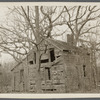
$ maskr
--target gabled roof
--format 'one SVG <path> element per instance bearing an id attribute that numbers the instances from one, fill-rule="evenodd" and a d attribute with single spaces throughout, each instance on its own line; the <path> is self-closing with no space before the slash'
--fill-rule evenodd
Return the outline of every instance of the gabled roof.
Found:
<path id="1" fill-rule="evenodd" d="M 82 53 L 86 52 L 84 53 L 88 52 L 88 48 L 82 46 L 78 46 L 80 47 L 74 45 L 70 45 L 69 43 L 58 40 L 49 38 L 45 40 L 47 41 L 55 47 L 62 51 L 65 50 L 67 50 L 76 51 L 81 53 L 84 52 Z"/>
<path id="2" fill-rule="evenodd" d="M 76 47 L 72 45 L 70 45 L 66 42 L 64 42 L 62 41 L 49 38 L 45 40 L 47 41 L 54 46 L 61 50 L 66 50 L 75 49 Z"/>
<path id="3" fill-rule="evenodd" d="M 62 51 L 65 50 L 74 50 L 78 48 L 72 45 L 68 45 L 68 44 L 69 43 L 65 42 L 59 40 L 48 38 L 43 41 L 46 41 L 55 47 Z M 19 64 L 18 62 L 14 68 L 13 67 L 11 71 L 15 70 L 13 69 L 15 68 L 20 64 L 23 62 L 19 62 Z M 30 50 L 28 54 L 27 55 L 27 56 L 34 51 L 32 50 L 34 49 Z M 23 61 L 25 59 L 24 57 Z"/>

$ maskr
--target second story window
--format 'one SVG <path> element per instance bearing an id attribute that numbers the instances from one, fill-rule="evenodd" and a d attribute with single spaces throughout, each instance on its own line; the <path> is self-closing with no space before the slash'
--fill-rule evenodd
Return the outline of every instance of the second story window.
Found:
<path id="1" fill-rule="evenodd" d="M 48 63 L 49 61 L 49 59 L 45 59 L 40 61 L 42 62 L 40 63 Z"/>
<path id="2" fill-rule="evenodd" d="M 55 59 L 55 56 L 54 49 L 51 49 L 50 52 L 50 59 L 52 63 Z"/>
<path id="3" fill-rule="evenodd" d="M 33 61 L 29 61 L 30 65 L 33 64 Z"/>

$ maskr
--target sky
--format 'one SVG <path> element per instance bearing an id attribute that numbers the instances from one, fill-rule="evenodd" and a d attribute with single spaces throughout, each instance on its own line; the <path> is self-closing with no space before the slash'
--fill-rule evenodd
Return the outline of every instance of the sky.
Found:
<path id="1" fill-rule="evenodd" d="M 1 6 L 0 4 L 0 24 L 6 23 L 5 22 L 6 18 L 8 11 L 8 10 L 7 6 L 3 6 L 5 5 Z M 4 63 L 12 62 L 13 61 L 13 57 L 10 55 L 6 53 L 1 53 L 0 58 L 0 62 L 3 66 Z M 61 38 L 57 37 L 56 39 L 63 40 L 65 40 L 65 36 L 64 36 Z M 59 27 L 59 31 L 60 29 L 61 28 L 63 27 Z M 56 30 L 56 32 L 57 32 L 57 31 Z"/>
<path id="2" fill-rule="evenodd" d="M 2 24 L 5 23 L 6 16 L 7 16 L 8 10 L 7 6 L 4 6 L 4 5 L 2 6 L 0 5 L 0 24 Z M 0 58 L 2 59 L 0 61 L 1 63 L 9 62 L 13 60 L 12 56 L 9 55 L 10 54 L 2 53 Z M 56 37 L 56 39 L 65 41 L 66 40 L 66 36 L 62 36 L 62 37 Z M 56 34 L 57 32 L 60 33 L 61 29 L 62 29 L 62 27 L 59 27 L 59 30 L 58 31 L 56 30 Z M 65 26 L 65 27 L 67 27 Z M 63 28 L 65 28 L 63 27 Z"/>
<path id="3" fill-rule="evenodd" d="M 4 23 L 7 15 L 6 15 L 8 12 L 8 8 L 5 6 L 1 6 L 0 4 L 0 24 Z M 1 64 L 5 63 L 10 62 L 13 60 L 12 56 L 8 55 L 10 54 L 5 53 L 1 53 L 0 58 L 0 62 Z"/>
<path id="4" fill-rule="evenodd" d="M 5 23 L 6 15 L 7 17 L 8 10 L 7 6 L 3 5 L 1 6 L 0 4 L 0 24 L 1 24 Z M 0 57 L 1 58 L 0 61 L 2 63 L 9 62 L 13 60 L 12 56 L 11 56 L 8 54 L 2 53 Z M 57 37 L 56 39 L 66 41 L 67 39 L 66 40 L 67 36 L 66 37 L 67 33 L 61 37 Z M 58 32 L 59 34 L 62 30 L 63 28 L 63 30 L 66 29 L 66 26 L 62 26 L 64 27 L 59 27 L 59 30 L 55 30 L 56 34 Z M 69 33 L 68 32 L 68 34 L 69 34 Z"/>
<path id="5" fill-rule="evenodd" d="M 0 23 L 5 21 L 6 15 L 8 11 L 8 8 L 5 6 L 1 6 L 0 4 Z"/>

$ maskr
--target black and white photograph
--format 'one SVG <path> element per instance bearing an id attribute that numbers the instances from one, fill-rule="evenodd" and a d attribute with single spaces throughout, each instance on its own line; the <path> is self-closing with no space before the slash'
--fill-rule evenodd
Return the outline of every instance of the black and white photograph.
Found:
<path id="1" fill-rule="evenodd" d="M 78 3 L 74 3 L 71 6 L 70 3 L 64 3 L 64 5 L 59 5 L 61 4 L 56 2 L 54 6 L 52 1 L 52 3 L 42 4 L 28 4 L 20 3 L 16 5 L 12 3 L 11 6 L 9 3 L 5 4 L 0 3 L 0 92 L 1 94 L 5 93 L 10 94 L 49 94 L 66 94 L 71 93 L 75 94 L 82 93 L 95 93 L 100 94 L 100 4 L 95 5 L 90 3 L 85 3 L 83 6 L 82 4 L 78 5 Z"/>

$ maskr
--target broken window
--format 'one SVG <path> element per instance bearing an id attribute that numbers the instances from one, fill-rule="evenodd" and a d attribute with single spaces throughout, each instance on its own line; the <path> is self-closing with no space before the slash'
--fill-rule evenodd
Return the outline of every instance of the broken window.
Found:
<path id="1" fill-rule="evenodd" d="M 33 61 L 29 61 L 30 64 L 33 64 Z"/>
<path id="2" fill-rule="evenodd" d="M 45 63 L 49 62 L 49 59 L 45 59 L 40 61 L 42 62 L 40 63 Z"/>
<path id="3" fill-rule="evenodd" d="M 20 72 L 20 82 L 23 82 L 24 80 L 24 69 L 21 69 Z"/>
<path id="4" fill-rule="evenodd" d="M 52 63 L 55 59 L 54 49 L 53 49 L 51 50 L 50 51 L 50 57 Z"/>
<path id="5" fill-rule="evenodd" d="M 63 52 L 66 52 L 70 54 L 71 52 L 71 50 L 63 50 Z"/>
<path id="6" fill-rule="evenodd" d="M 49 67 L 45 67 L 45 74 L 46 80 L 51 80 L 50 68 Z"/>
<path id="7" fill-rule="evenodd" d="M 83 72 L 85 78 L 86 76 L 86 65 L 83 65 Z"/>
<path id="8" fill-rule="evenodd" d="M 61 57 L 59 56 L 61 55 L 57 56 L 57 58 Z"/>

